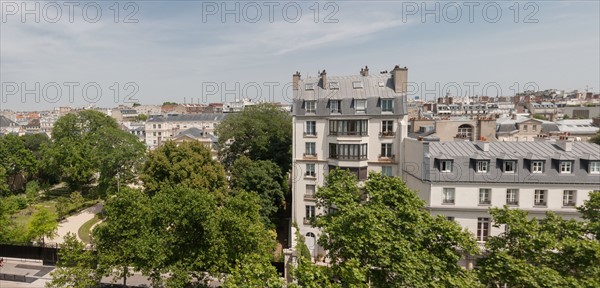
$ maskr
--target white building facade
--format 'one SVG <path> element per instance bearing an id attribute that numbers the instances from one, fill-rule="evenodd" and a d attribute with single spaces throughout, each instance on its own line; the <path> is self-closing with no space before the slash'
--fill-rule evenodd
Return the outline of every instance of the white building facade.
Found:
<path id="1" fill-rule="evenodd" d="M 210 114 L 170 114 L 166 116 L 158 115 L 151 116 L 145 123 L 145 134 L 146 144 L 150 149 L 154 149 L 158 147 L 164 142 L 172 139 L 180 134 L 180 132 L 184 131 L 190 128 L 197 128 L 203 131 L 207 134 L 214 135 L 214 130 L 216 127 L 227 115 L 222 113 Z"/>
<path id="2" fill-rule="evenodd" d="M 328 77 L 324 70 L 319 77 L 302 79 L 298 72 L 293 75 L 294 96 L 292 112 L 293 118 L 293 154 L 292 183 L 293 202 L 292 217 L 313 256 L 322 255 L 326 252 L 316 244 L 320 231 L 311 225 L 311 220 L 317 215 L 325 212 L 317 209 L 314 194 L 319 186 L 323 186 L 326 174 L 334 168 L 347 169 L 355 173 L 360 181 L 365 180 L 369 171 L 376 171 L 391 176 L 401 176 L 403 141 L 406 137 L 408 124 L 406 91 L 408 69 L 397 66 L 389 73 L 369 75 L 367 66 L 361 71 L 360 75 L 350 76 Z"/>

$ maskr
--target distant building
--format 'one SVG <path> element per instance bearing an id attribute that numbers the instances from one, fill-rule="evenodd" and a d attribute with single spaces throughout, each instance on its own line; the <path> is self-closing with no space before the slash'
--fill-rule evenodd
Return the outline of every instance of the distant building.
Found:
<path id="1" fill-rule="evenodd" d="M 409 123 L 409 138 L 429 137 L 439 139 L 439 141 L 473 141 L 477 140 L 496 141 L 495 128 L 496 130 L 496 119 L 485 118 L 475 119 L 470 119 L 463 117 L 455 117 L 446 119 L 410 119 Z"/>
<path id="2" fill-rule="evenodd" d="M 151 149 L 159 147 L 162 143 L 175 137 L 182 131 L 192 128 L 197 128 L 202 130 L 206 133 L 213 134 L 216 126 L 228 115 L 219 113 L 217 114 L 169 114 L 165 116 L 159 115 L 150 116 L 150 118 L 145 122 L 146 144 Z"/>
<path id="3" fill-rule="evenodd" d="M 198 142 L 202 144 L 211 150 L 212 159 L 217 160 L 218 154 L 217 146 L 218 138 L 212 134 L 209 133 L 202 129 L 197 128 L 193 127 L 195 128 L 190 128 L 181 132 L 176 136 L 172 139 L 175 143 L 194 142 Z"/>

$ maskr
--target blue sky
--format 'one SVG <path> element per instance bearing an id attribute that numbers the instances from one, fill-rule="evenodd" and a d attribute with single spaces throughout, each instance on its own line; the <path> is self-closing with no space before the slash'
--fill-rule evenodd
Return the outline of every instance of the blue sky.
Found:
<path id="1" fill-rule="evenodd" d="M 498 1 L 483 8 L 487 2 L 477 2 L 470 21 L 469 8 L 464 2 L 369 1 L 294 2 L 284 7 L 287 2 L 273 2 L 273 22 L 269 18 L 269 3 L 250 2 L 152 1 L 120 2 L 117 10 L 114 1 L 97 1 L 102 15 L 92 24 L 96 6 L 87 6 L 87 18 L 83 17 L 83 1 L 73 9 L 73 22 L 68 17 L 68 7 L 57 1 L 63 17 L 56 21 L 56 7 L 39 1 L 40 10 L 24 16 L 21 2 L 2 0 L 2 18 L 0 22 L 0 55 L 1 109 L 26 110 L 42 110 L 65 105 L 77 106 L 91 103 L 105 108 L 133 101 L 156 105 L 165 101 L 207 103 L 233 100 L 235 94 L 261 100 L 286 101 L 288 92 L 284 88 L 295 71 L 301 71 L 302 77 L 315 76 L 319 70 L 326 69 L 329 75 L 354 75 L 367 64 L 373 74 L 400 65 L 409 67 L 409 81 L 414 82 L 412 95 L 431 99 L 446 92 L 443 87 L 458 86 L 461 94 L 511 95 L 528 87 L 543 89 L 581 89 L 600 90 L 600 1 L 548 1 L 530 2 Z M 439 23 L 431 13 L 421 18 L 424 9 L 434 9 L 439 4 Z M 223 4 L 241 19 L 236 23 L 234 15 L 223 15 Z M 138 23 L 122 23 L 131 12 Z M 26 9 L 35 9 L 34 2 L 28 2 Z M 256 6 L 261 9 L 262 17 L 256 17 Z M 315 21 L 315 7 L 319 9 L 319 20 Z M 114 22 L 115 11 L 119 10 L 118 23 Z M 294 14 L 297 7 L 301 7 L 302 15 Z M 130 99 L 125 99 L 129 92 L 134 94 Z M 462 14 L 459 18 L 456 13 L 459 8 Z M 35 12 L 40 19 L 36 24 Z M 70 86 L 74 94 L 69 96 Z M 102 94 L 96 94 L 98 86 Z"/>

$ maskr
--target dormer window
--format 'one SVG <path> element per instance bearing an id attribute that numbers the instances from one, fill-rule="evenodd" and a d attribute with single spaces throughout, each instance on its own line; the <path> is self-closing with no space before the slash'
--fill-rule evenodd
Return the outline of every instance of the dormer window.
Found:
<path id="1" fill-rule="evenodd" d="M 329 82 L 329 89 L 336 90 L 340 89 L 339 88 L 339 83 L 337 82 Z"/>
<path id="2" fill-rule="evenodd" d="M 487 173 L 488 171 L 489 165 L 488 161 L 482 160 L 480 160 L 476 162 L 476 172 L 479 173 Z"/>
<path id="3" fill-rule="evenodd" d="M 341 113 L 341 101 L 339 100 L 330 100 L 330 108 L 332 113 Z"/>
<path id="4" fill-rule="evenodd" d="M 314 83 L 306 83 L 305 86 L 305 90 L 314 90 L 314 85 L 315 87 Z"/>
<path id="5" fill-rule="evenodd" d="M 503 164 L 504 173 L 514 173 L 516 169 L 516 161 L 504 161 Z"/>
<path id="6" fill-rule="evenodd" d="M 559 168 L 559 173 L 564 174 L 568 174 L 572 173 L 572 162 L 570 161 L 560 161 Z"/>
<path id="7" fill-rule="evenodd" d="M 378 86 L 381 87 L 385 87 L 385 83 L 380 81 L 379 83 L 378 81 Z"/>
<path id="8" fill-rule="evenodd" d="M 366 110 L 366 104 L 367 104 L 365 99 L 358 99 L 356 100 L 355 101 L 355 108 L 356 112 L 365 112 Z"/>
<path id="9" fill-rule="evenodd" d="M 361 81 L 354 81 L 352 84 L 354 89 L 364 88 L 363 82 Z"/>
<path id="10" fill-rule="evenodd" d="M 589 173 L 592 174 L 600 174 L 600 161 L 591 161 L 590 164 L 589 169 Z"/>
<path id="11" fill-rule="evenodd" d="M 316 109 L 316 101 L 312 100 L 308 101 L 305 101 L 305 109 L 307 113 L 315 113 Z"/>
<path id="12" fill-rule="evenodd" d="M 452 172 L 452 160 L 441 160 L 440 163 L 440 168 L 441 172 Z"/>

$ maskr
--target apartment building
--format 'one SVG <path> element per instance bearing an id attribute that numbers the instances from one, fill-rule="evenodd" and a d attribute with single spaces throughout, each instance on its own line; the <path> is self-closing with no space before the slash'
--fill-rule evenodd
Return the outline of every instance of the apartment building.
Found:
<path id="1" fill-rule="evenodd" d="M 575 207 L 581 205 L 589 196 L 589 191 L 600 190 L 600 146 L 591 143 L 564 141 L 501 142 L 428 142 L 411 139 L 405 139 L 405 162 L 403 177 L 409 188 L 416 190 L 433 215 L 443 215 L 459 223 L 473 233 L 479 241 L 484 241 L 490 236 L 504 232 L 505 227 L 491 227 L 491 217 L 488 212 L 489 207 L 501 207 L 506 205 L 528 211 L 532 217 L 544 217 L 545 211 L 553 211 L 565 218 L 578 218 L 579 214 Z"/>
<path id="2" fill-rule="evenodd" d="M 190 128 L 198 128 L 208 134 L 214 134 L 214 130 L 219 123 L 228 115 L 226 114 L 218 113 L 216 114 L 169 114 L 165 116 L 161 115 L 155 115 L 150 117 L 145 124 L 145 129 L 146 145 L 151 149 L 157 148 L 166 141 L 172 139 L 180 134 L 181 132 Z"/>
<path id="3" fill-rule="evenodd" d="M 324 185 L 324 177 L 331 169 L 342 168 L 354 172 L 361 181 L 366 179 L 369 171 L 377 171 L 390 176 L 400 176 L 402 159 L 402 144 L 407 134 L 407 85 L 408 69 L 397 66 L 392 71 L 369 76 L 368 67 L 363 68 L 359 75 L 341 76 L 328 76 L 325 70 L 317 77 L 302 79 L 300 73 L 296 72 L 292 77 L 294 95 L 292 112 L 293 122 L 293 163 L 292 180 L 293 200 L 292 217 L 299 228 L 299 232 L 305 236 L 307 246 L 314 257 L 325 252 L 316 244 L 320 233 L 317 228 L 311 227 L 311 219 L 322 212 L 316 206 L 314 197 L 317 187 Z"/>

